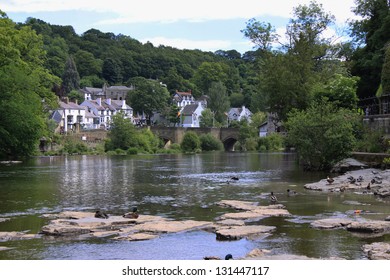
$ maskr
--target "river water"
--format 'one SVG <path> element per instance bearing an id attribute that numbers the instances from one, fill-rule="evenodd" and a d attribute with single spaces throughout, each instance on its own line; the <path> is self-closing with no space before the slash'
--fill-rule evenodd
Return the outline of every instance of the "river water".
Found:
<path id="1" fill-rule="evenodd" d="M 214 233 L 197 231 L 163 235 L 159 238 L 147 241 L 132 242 L 107 239 L 73 239 L 45 238 L 29 240 L 1 242 L 0 246 L 12 247 L 12 250 L 0 251 L 0 259 L 16 260 L 51 259 L 66 260 L 97 259 L 111 260 L 122 259 L 167 260 L 173 259 L 194 260 L 210 255 L 222 257 L 230 252 L 236 259 L 242 257 L 255 248 L 272 250 L 272 254 L 292 254 L 318 258 L 328 258 L 365 259 L 361 245 L 381 241 L 390 241 L 389 235 L 372 238 L 354 235 L 344 230 L 318 230 L 310 227 L 310 222 L 320 218 L 339 217 L 367 218 L 381 220 L 390 214 L 389 200 L 382 200 L 370 195 L 355 193 L 327 193 L 305 190 L 304 184 L 322 179 L 327 174 L 304 172 L 297 164 L 295 154 L 281 153 L 232 153 L 221 152 L 190 155 L 85 156 L 35 158 L 28 162 L 9 166 L 0 165 L 0 218 L 10 219 L 0 223 L 0 231 L 26 231 L 37 234 L 43 225 L 49 223 L 41 214 L 54 213 L 70 210 L 91 212 L 101 209 L 112 215 L 120 215 L 137 205 L 140 214 L 158 215 L 178 220 L 189 219 L 211 221 L 224 213 L 234 211 L 215 205 L 222 199 L 253 201 L 263 205 L 269 205 L 269 194 L 272 190 L 293 216 L 288 218 L 277 217 L 263 219 L 255 224 L 276 226 L 277 230 L 267 237 L 253 240 L 243 239 L 236 241 L 217 241 Z M 227 179 L 236 175 L 240 180 L 227 184 Z M 297 195 L 287 196 L 287 188 L 296 191 Z M 365 214 L 357 215 L 353 212 L 357 209 L 365 210 Z"/>

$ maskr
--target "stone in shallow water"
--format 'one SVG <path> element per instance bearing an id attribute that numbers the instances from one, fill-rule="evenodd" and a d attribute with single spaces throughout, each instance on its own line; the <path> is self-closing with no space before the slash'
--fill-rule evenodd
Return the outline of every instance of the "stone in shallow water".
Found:
<path id="1" fill-rule="evenodd" d="M 222 227 L 216 230 L 217 239 L 220 240 L 236 240 L 241 239 L 245 237 L 251 237 L 264 235 L 265 236 L 269 233 L 273 231 L 276 227 L 272 226 L 268 226 L 254 225 L 253 226 L 249 225 L 250 226 L 238 226 L 226 227 Z"/>
<path id="2" fill-rule="evenodd" d="M 14 232 L 0 232 L 0 242 L 3 242 L 17 240 L 24 240 L 31 239 L 40 238 L 41 236 L 37 234 L 29 234 L 22 232 L 16 232 L 12 231 Z"/>
<path id="3" fill-rule="evenodd" d="M 140 233 L 135 233 L 133 234 L 125 235 L 116 237 L 113 239 L 120 240 L 137 241 L 150 240 L 158 237 L 159 236 L 154 234 Z"/>
<path id="4" fill-rule="evenodd" d="M 389 243 L 379 242 L 375 242 L 375 243 L 363 245 L 363 250 L 366 254 L 369 259 L 374 260 L 390 260 L 390 245 Z"/>
<path id="5" fill-rule="evenodd" d="M 342 228 L 347 226 L 353 222 L 353 220 L 352 219 L 334 218 L 331 218 L 327 219 L 317 220 L 311 223 L 311 225 L 313 228 L 324 229 L 333 229 Z"/>

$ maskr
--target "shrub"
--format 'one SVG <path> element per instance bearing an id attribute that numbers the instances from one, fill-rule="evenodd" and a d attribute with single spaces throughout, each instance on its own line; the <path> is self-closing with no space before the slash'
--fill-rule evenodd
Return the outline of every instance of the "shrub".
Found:
<path id="1" fill-rule="evenodd" d="M 211 133 L 203 135 L 200 136 L 201 148 L 204 151 L 216 151 L 223 150 L 223 145 L 221 141 L 213 136 Z"/>
<path id="2" fill-rule="evenodd" d="M 346 109 L 338 108 L 331 104 L 326 102 L 321 102 L 310 107 L 304 111 L 294 110 L 288 114 L 288 120 L 285 125 L 288 131 L 287 135 L 288 143 L 295 147 L 304 166 L 308 169 L 313 169 L 322 170 L 329 169 L 336 162 L 348 156 L 352 150 L 355 144 L 354 127 L 353 123 L 357 121 L 356 113 Z"/>
<path id="3" fill-rule="evenodd" d="M 201 143 L 199 137 L 195 132 L 190 131 L 185 133 L 183 140 L 181 144 L 181 148 L 183 151 L 184 152 L 196 152 L 200 150 L 201 148 Z"/>
<path id="4" fill-rule="evenodd" d="M 277 133 L 273 133 L 271 134 L 270 134 L 265 137 L 260 137 L 258 140 L 258 150 L 263 152 L 266 151 L 279 151 L 284 149 L 284 137 L 281 135 Z"/>
<path id="5" fill-rule="evenodd" d="M 134 147 L 132 147 L 128 149 L 127 152 L 128 155 L 134 155 L 138 154 L 138 149 Z"/>

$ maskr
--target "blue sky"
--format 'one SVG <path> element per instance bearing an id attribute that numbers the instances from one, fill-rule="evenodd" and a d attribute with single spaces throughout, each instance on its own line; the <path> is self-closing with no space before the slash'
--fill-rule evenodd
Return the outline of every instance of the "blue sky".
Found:
<path id="1" fill-rule="evenodd" d="M 0 9 L 6 12 L 9 18 L 16 22 L 23 22 L 29 17 L 35 17 L 52 24 L 73 26 L 78 35 L 92 28 L 107 32 L 127 35 L 144 43 L 148 41 L 157 46 L 161 44 L 182 49 L 200 49 L 204 51 L 227 50 L 235 49 L 242 53 L 253 49 L 253 47 L 240 30 L 245 29 L 245 23 L 251 18 L 255 18 L 260 21 L 269 22 L 274 26 L 279 34 L 283 36 L 287 22 L 292 15 L 292 9 L 299 4 L 308 4 L 311 0 L 241 0 L 237 1 L 219 0 L 199 0 L 195 1 L 173 0 L 112 0 L 108 1 L 92 0 L 0 0 Z M 355 17 L 351 10 L 354 5 L 354 0 L 316 0 L 322 4 L 325 10 L 336 16 L 337 22 L 337 28 L 328 30 L 328 36 L 340 36 L 339 31 L 346 27 L 347 20 Z"/>

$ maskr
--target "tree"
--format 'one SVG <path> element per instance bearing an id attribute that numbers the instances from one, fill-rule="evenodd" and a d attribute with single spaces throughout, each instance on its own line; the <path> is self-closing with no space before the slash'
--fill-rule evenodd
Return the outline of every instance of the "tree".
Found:
<path id="1" fill-rule="evenodd" d="M 168 101 L 170 97 L 168 90 L 162 85 L 158 81 L 150 80 L 143 78 L 139 77 L 131 80 L 131 83 L 134 84 L 136 89 L 129 94 L 128 97 L 129 104 L 133 107 L 134 111 L 140 113 L 145 113 L 147 117 L 149 124 L 151 116 L 155 112 L 160 112 L 164 111 L 166 106 L 168 105 Z"/>
<path id="2" fill-rule="evenodd" d="M 210 88 L 213 82 L 226 82 L 228 78 L 228 67 L 226 64 L 217 62 L 203 62 L 195 73 L 193 79 L 194 82 L 203 93 L 203 94 L 207 92 Z"/>
<path id="3" fill-rule="evenodd" d="M 306 169 L 324 170 L 329 169 L 333 164 L 349 155 L 353 148 L 355 143 L 354 129 L 354 125 L 357 120 L 357 114 L 349 110 L 343 108 L 339 108 L 328 102 L 322 101 L 311 106 L 306 110 L 294 110 L 289 113 L 288 120 L 285 124 L 287 131 L 287 142 L 291 145 L 296 148 L 301 162 Z"/>
<path id="4" fill-rule="evenodd" d="M 80 77 L 75 63 L 72 56 L 69 56 L 66 62 L 64 72 L 62 76 L 62 87 L 64 91 L 65 95 L 67 95 L 73 90 L 78 90 L 80 87 Z"/>
<path id="5" fill-rule="evenodd" d="M 225 123 L 227 118 L 226 114 L 228 110 L 230 105 L 226 90 L 226 88 L 223 84 L 222 82 L 213 82 L 210 87 L 208 93 L 209 99 L 208 106 L 210 109 L 214 114 L 216 120 L 221 123 Z"/>
<path id="6" fill-rule="evenodd" d="M 288 42 L 283 46 L 282 51 L 269 51 L 268 49 L 274 37 L 270 35 L 272 31 L 271 27 L 262 23 L 258 23 L 251 21 L 247 29 L 253 33 L 248 33 L 249 38 L 256 38 L 256 30 L 261 34 L 257 37 L 261 39 L 258 43 L 259 48 L 263 48 L 263 52 L 259 59 L 258 64 L 260 73 L 259 78 L 260 92 L 251 98 L 257 103 L 256 107 L 261 108 L 260 100 L 265 100 L 269 111 L 273 112 L 278 119 L 282 121 L 286 120 L 288 112 L 293 108 L 297 108 L 302 110 L 308 107 L 311 102 L 312 98 L 311 94 L 313 85 L 320 79 L 322 66 L 329 58 L 329 38 L 325 38 L 323 34 L 327 27 L 334 21 L 334 17 L 328 13 L 324 12 L 322 6 L 313 1 L 308 5 L 300 5 L 294 8 L 293 13 L 294 17 L 290 21 L 287 27 L 286 33 Z"/>
<path id="7" fill-rule="evenodd" d="M 206 109 L 202 111 L 200 118 L 199 125 L 200 123 L 200 127 L 213 127 L 214 121 L 214 116 L 212 111 L 208 108 L 206 108 Z"/>
<path id="8" fill-rule="evenodd" d="M 120 113 L 113 116 L 112 122 L 111 129 L 108 136 L 110 140 L 106 146 L 106 150 L 113 150 L 118 149 L 127 150 L 131 147 L 135 147 L 137 144 L 137 133 L 136 129 L 129 119 L 124 118 L 123 114 Z"/>
<path id="9" fill-rule="evenodd" d="M 269 23 L 256 21 L 257 19 L 253 18 L 246 23 L 246 28 L 240 31 L 244 34 L 245 38 L 246 37 L 252 41 L 261 51 L 270 51 L 273 43 L 277 41 L 278 37 L 276 34 L 275 28 Z"/>
<path id="10" fill-rule="evenodd" d="M 381 81 L 381 72 L 384 59 L 385 47 L 390 39 L 390 4 L 388 0 L 355 0 L 356 7 L 352 11 L 362 19 L 351 21 L 351 33 L 357 48 L 352 57 L 353 62 L 351 72 L 352 74 L 361 78 L 358 87 L 358 94 L 359 98 L 374 97 Z"/>
<path id="11" fill-rule="evenodd" d="M 199 136 L 194 132 L 190 131 L 188 132 L 186 132 L 183 138 L 183 140 L 181 144 L 181 147 L 182 151 L 187 152 L 195 152 L 200 151 L 201 147 L 201 144 Z"/>
<path id="12" fill-rule="evenodd" d="M 80 76 L 83 77 L 88 76 L 99 75 L 102 71 L 102 66 L 103 62 L 100 60 L 95 58 L 93 54 L 87 51 L 81 50 L 80 50 L 76 52 L 74 56 L 75 62 L 77 64 L 77 68 Z"/>
<path id="13" fill-rule="evenodd" d="M 218 151 L 223 150 L 223 144 L 219 139 L 215 138 L 212 134 L 208 133 L 209 134 L 204 134 L 200 136 L 201 147 L 202 151 Z"/>
<path id="14" fill-rule="evenodd" d="M 383 64 L 381 75 L 381 80 L 382 90 L 384 94 L 390 94 L 390 45 L 389 45 L 386 50 L 384 63 Z"/>
<path id="15" fill-rule="evenodd" d="M 0 35 L 1 39 L 0 50 L 0 157 L 5 157 L 10 159 L 30 156 L 34 154 L 40 137 L 47 135 L 47 128 L 44 121 L 47 117 L 46 112 L 42 108 L 52 109 L 56 107 L 56 99 L 54 94 L 50 90 L 54 83 L 59 83 L 59 80 L 53 76 L 43 67 L 46 58 L 43 48 L 43 43 L 42 38 L 35 33 L 30 27 L 25 27 L 17 28 L 15 24 L 0 10 Z"/>
<path id="16" fill-rule="evenodd" d="M 358 77 L 347 77 L 340 74 L 336 74 L 325 84 L 318 84 L 313 90 L 314 94 L 314 98 L 316 102 L 320 102 L 324 98 L 329 101 L 333 103 L 334 105 L 348 109 L 356 109 L 358 101 L 358 98 L 356 93 L 357 89 Z"/>
<path id="17" fill-rule="evenodd" d="M 104 60 L 102 68 L 102 76 L 109 84 L 113 85 L 121 83 L 122 81 L 121 67 L 120 62 L 115 59 L 111 58 L 108 58 Z"/>

